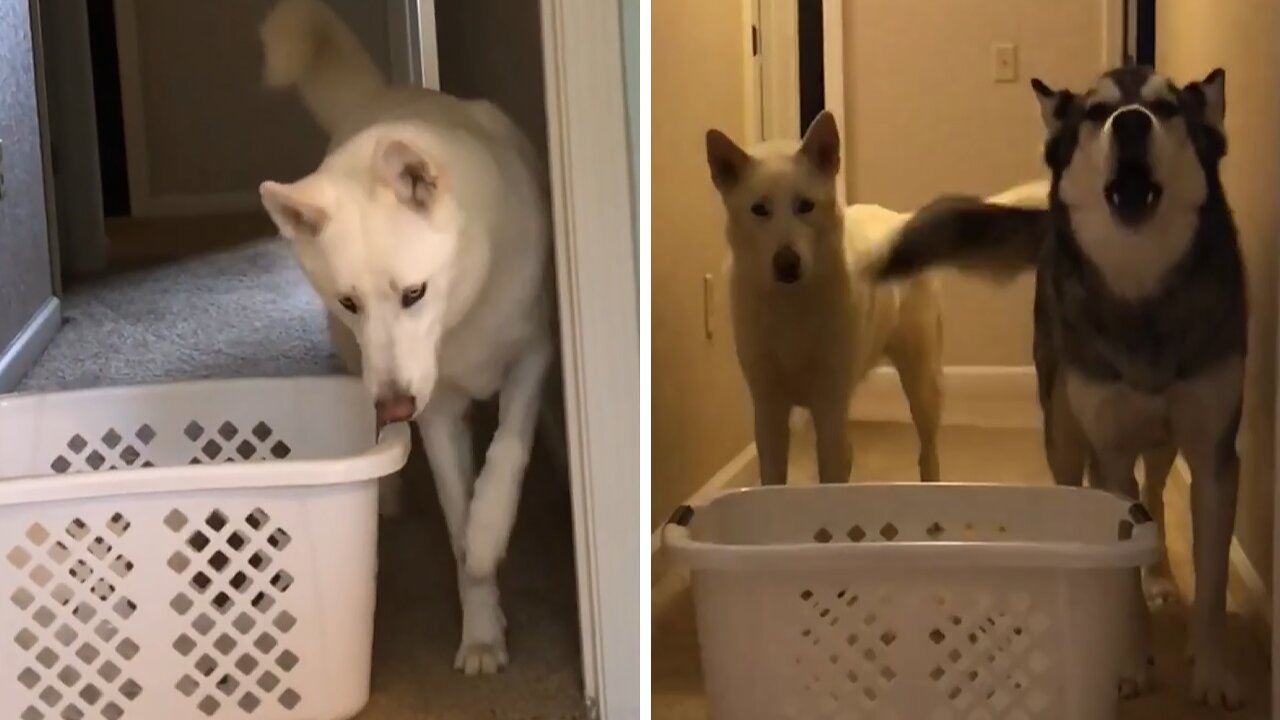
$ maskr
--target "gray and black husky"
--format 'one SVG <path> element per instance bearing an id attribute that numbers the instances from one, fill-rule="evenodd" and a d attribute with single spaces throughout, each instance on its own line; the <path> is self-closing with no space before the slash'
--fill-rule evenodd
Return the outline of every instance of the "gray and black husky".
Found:
<path id="1" fill-rule="evenodd" d="M 1048 133 L 1043 155 L 1051 174 L 1048 210 L 1000 206 L 965 197 L 940 197 L 910 220 L 879 271 L 884 278 L 910 275 L 936 265 L 1003 275 L 1036 267 L 1034 356 L 1044 417 L 1046 452 L 1056 482 L 1079 485 L 1088 465 L 1093 483 L 1137 498 L 1134 464 L 1142 456 L 1148 481 L 1144 494 L 1158 517 L 1164 515 L 1158 495 L 1177 451 L 1191 468 L 1196 602 L 1191 623 L 1194 698 L 1212 706 L 1235 708 L 1241 704 L 1241 690 L 1228 664 L 1225 627 L 1228 560 L 1236 507 L 1238 459 L 1235 443 L 1241 416 L 1247 318 L 1245 276 L 1234 223 L 1220 180 L 1219 165 L 1225 154 L 1223 70 L 1181 87 L 1146 68 L 1128 67 L 1106 72 L 1082 95 L 1032 80 Z M 1125 664 L 1121 689 L 1126 695 L 1141 692 L 1147 684 L 1146 616 L 1134 622 L 1141 653 Z"/>

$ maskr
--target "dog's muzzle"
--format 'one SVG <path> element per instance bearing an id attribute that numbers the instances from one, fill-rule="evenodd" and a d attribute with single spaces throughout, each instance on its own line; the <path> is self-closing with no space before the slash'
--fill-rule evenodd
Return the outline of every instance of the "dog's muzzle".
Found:
<path id="1" fill-rule="evenodd" d="M 1142 223 L 1154 212 L 1160 201 L 1163 191 L 1161 185 L 1155 181 L 1149 160 L 1149 145 L 1154 126 L 1151 116 L 1144 110 L 1135 108 L 1120 111 L 1110 119 L 1114 158 L 1114 166 L 1111 178 L 1104 188 L 1106 201 L 1114 216 L 1123 223 L 1133 225 Z"/>
<path id="2" fill-rule="evenodd" d="M 785 284 L 792 284 L 799 281 L 801 277 L 801 258 L 794 248 L 785 246 L 775 252 L 772 261 L 772 266 L 775 278 L 779 282 Z"/>

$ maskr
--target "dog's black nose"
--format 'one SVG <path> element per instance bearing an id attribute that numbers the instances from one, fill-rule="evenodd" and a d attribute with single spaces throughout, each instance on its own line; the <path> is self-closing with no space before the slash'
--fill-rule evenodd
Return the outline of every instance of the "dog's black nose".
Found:
<path id="1" fill-rule="evenodd" d="M 1144 110 L 1134 108 L 1118 112 L 1112 120 L 1112 132 L 1118 147 L 1144 151 L 1153 128 L 1153 123 L 1150 115 Z"/>
<path id="2" fill-rule="evenodd" d="M 789 246 L 785 246 L 774 253 L 772 264 L 775 277 L 780 283 L 789 284 L 797 282 L 801 275 L 801 260 L 795 249 Z"/>

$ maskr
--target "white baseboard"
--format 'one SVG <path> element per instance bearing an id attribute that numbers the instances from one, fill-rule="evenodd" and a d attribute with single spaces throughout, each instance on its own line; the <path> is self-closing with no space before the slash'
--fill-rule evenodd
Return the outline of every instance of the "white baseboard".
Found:
<path id="1" fill-rule="evenodd" d="M 0 349 L 0 394 L 13 391 L 41 357 L 61 326 L 60 301 L 56 298 L 49 298 L 32 317 L 12 342 L 5 348 Z"/>

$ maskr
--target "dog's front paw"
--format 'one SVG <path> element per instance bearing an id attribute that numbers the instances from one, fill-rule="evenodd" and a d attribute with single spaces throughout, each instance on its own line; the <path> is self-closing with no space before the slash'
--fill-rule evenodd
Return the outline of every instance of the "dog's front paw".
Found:
<path id="1" fill-rule="evenodd" d="M 464 600 L 464 610 L 462 641 L 455 657 L 454 668 L 470 676 L 496 673 L 509 662 L 505 641 L 506 620 L 495 595 L 489 595 L 481 585 L 478 593 Z"/>
<path id="2" fill-rule="evenodd" d="M 1194 664 L 1192 683 L 1192 700 L 1213 709 L 1234 710 L 1240 709 L 1245 702 L 1239 681 L 1223 661 L 1208 662 L 1197 659 L 1193 660 Z"/>
<path id="3" fill-rule="evenodd" d="M 508 656 L 503 641 L 495 644 L 484 643 L 468 644 L 464 642 L 456 654 L 454 668 L 468 676 L 497 673 L 508 664 Z"/>

